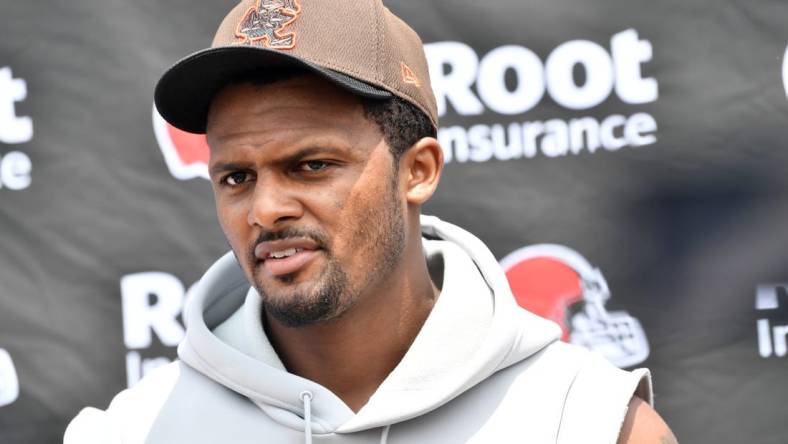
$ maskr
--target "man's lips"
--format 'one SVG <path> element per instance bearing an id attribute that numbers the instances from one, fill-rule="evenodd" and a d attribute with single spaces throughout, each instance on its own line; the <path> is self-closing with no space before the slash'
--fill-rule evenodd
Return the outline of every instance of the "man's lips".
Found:
<path id="1" fill-rule="evenodd" d="M 255 248 L 254 253 L 255 257 L 260 261 L 262 261 L 263 269 L 273 276 L 279 276 L 293 273 L 298 271 L 317 255 L 319 248 L 316 242 L 307 238 L 293 238 L 259 243 Z"/>

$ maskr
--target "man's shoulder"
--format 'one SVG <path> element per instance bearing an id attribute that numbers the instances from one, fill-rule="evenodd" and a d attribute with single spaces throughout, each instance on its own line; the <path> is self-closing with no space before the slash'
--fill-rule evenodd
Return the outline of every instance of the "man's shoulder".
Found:
<path id="1" fill-rule="evenodd" d="M 590 366 L 595 367 L 600 367 L 613 370 L 618 370 L 595 353 L 581 347 L 561 341 L 555 341 L 509 367 L 505 371 L 531 374 L 536 373 L 543 374 L 552 378 L 562 375 L 569 379 L 570 384 L 576 377 L 578 373 Z"/>
<path id="2" fill-rule="evenodd" d="M 444 413 L 435 415 L 432 426 L 437 430 L 452 429 L 455 436 L 474 436 L 480 442 L 499 442 L 501 436 L 522 436 L 523 442 L 542 442 L 600 444 L 615 444 L 629 404 L 639 385 L 642 371 L 631 372 L 619 369 L 597 354 L 576 346 L 556 341 L 523 359 L 493 374 L 445 406 Z M 467 418 L 485 418 L 477 422 Z"/>
<path id="3" fill-rule="evenodd" d="M 624 370 L 616 367 L 599 354 L 577 346 L 557 341 L 490 378 L 491 386 L 505 386 L 506 397 L 511 399 L 512 407 L 519 411 L 531 411 L 543 418 L 549 417 L 554 420 L 559 443 L 587 442 L 600 443 L 615 443 L 633 396 L 644 399 L 646 404 L 650 404 L 652 397 L 651 377 L 647 369 Z"/>
<path id="4" fill-rule="evenodd" d="M 116 409 L 126 411 L 144 410 L 148 411 L 162 405 L 166 402 L 176 385 L 181 381 L 184 376 L 189 374 L 192 370 L 180 360 L 175 360 L 174 362 L 157 368 L 148 373 L 145 377 L 132 387 L 122 391 L 115 396 L 109 406 L 108 410 Z"/>
<path id="5" fill-rule="evenodd" d="M 89 407 L 82 409 L 69 425 L 64 436 L 64 444 L 70 444 L 98 442 L 107 443 L 121 442 L 121 438 L 131 435 L 142 438 L 146 435 L 169 399 L 172 392 L 185 373 L 193 372 L 180 361 L 176 361 L 153 370 L 134 386 L 120 392 L 115 396 L 106 410 Z"/>
<path id="6" fill-rule="evenodd" d="M 260 408 L 229 386 L 210 378 L 182 361 L 178 360 L 172 363 L 154 370 L 133 387 L 122 391 L 115 396 L 106 410 L 91 408 L 83 409 L 69 425 L 64 438 L 64 444 L 104 443 L 147 443 L 172 442 L 173 432 L 186 442 L 222 442 L 224 427 L 217 427 L 220 418 L 232 418 L 233 427 L 245 428 L 251 430 L 267 427 L 268 422 L 260 420 Z"/>
<path id="7" fill-rule="evenodd" d="M 601 355 L 585 348 L 560 341 L 556 341 L 506 370 L 525 375 L 532 379 L 537 375 L 553 380 L 560 379 L 567 385 L 567 390 L 574 392 L 586 390 L 588 385 L 602 389 L 613 389 L 617 387 L 626 392 L 630 391 L 651 404 L 652 394 L 651 377 L 648 369 L 640 368 L 629 370 L 620 369 L 611 363 Z"/>

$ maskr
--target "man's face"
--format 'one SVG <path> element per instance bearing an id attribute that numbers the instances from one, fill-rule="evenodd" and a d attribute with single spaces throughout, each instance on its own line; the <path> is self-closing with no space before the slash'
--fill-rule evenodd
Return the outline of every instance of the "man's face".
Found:
<path id="1" fill-rule="evenodd" d="M 229 86 L 219 93 L 212 103 L 207 131 L 211 154 L 209 166 L 220 224 L 245 273 L 261 295 L 266 312 L 284 325 L 295 327 L 335 318 L 349 309 L 361 295 L 383 282 L 401 258 L 405 241 L 403 202 L 399 195 L 394 160 L 376 124 L 366 119 L 359 99 L 314 76 L 305 75 L 263 86 L 244 84 Z"/>

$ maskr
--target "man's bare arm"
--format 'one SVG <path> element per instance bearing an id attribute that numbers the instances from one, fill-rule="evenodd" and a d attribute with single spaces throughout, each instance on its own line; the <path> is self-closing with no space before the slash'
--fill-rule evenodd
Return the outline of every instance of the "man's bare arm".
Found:
<path id="1" fill-rule="evenodd" d="M 618 439 L 618 444 L 678 444 L 678 442 L 668 426 L 658 413 L 647 403 L 635 395 L 630 401 L 628 411 Z"/>

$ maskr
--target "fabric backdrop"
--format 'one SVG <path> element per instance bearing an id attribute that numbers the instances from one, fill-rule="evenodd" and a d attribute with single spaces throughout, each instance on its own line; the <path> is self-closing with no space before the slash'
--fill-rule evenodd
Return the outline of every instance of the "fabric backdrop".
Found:
<path id="1" fill-rule="evenodd" d="M 440 135 L 448 162 L 438 193 L 424 210 L 475 232 L 504 263 L 520 303 L 564 323 L 565 339 L 597 349 L 622 367 L 649 366 L 655 375 L 656 405 L 683 443 L 788 443 L 788 234 L 788 112 L 787 81 L 788 3 L 780 1 L 516 0 L 388 0 L 386 4 L 419 32 L 425 42 L 441 116 Z M 1 0 L 0 7 L 0 424 L 0 443 L 58 443 L 68 421 L 86 404 L 106 408 L 113 395 L 171 358 L 183 332 L 180 314 L 187 290 L 228 247 L 217 224 L 204 163 L 204 140 L 175 132 L 153 114 L 152 89 L 160 74 L 174 61 L 208 45 L 219 22 L 235 1 L 72 0 L 63 2 Z M 522 250 L 533 243 L 554 245 Z"/>

